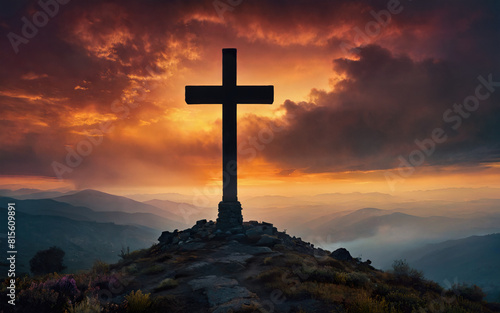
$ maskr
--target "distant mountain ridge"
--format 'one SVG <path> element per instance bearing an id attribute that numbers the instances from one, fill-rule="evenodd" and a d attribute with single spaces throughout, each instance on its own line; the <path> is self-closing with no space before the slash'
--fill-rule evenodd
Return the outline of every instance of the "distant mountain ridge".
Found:
<path id="1" fill-rule="evenodd" d="M 399 212 L 395 210 L 384 210 L 373 208 L 366 208 L 350 212 L 341 213 L 335 213 L 314 220 L 314 223 L 309 222 L 304 224 L 310 229 L 304 231 L 304 235 L 327 236 L 333 240 L 342 242 L 371 237 L 377 235 L 382 229 L 386 232 L 393 230 L 399 230 L 416 231 L 420 232 L 422 238 L 438 238 L 443 235 L 450 237 L 460 237 L 464 235 L 471 235 L 475 234 L 479 231 L 483 233 L 492 233 L 500 230 L 500 216 L 490 215 L 476 217 L 468 219 L 439 216 L 431 216 L 423 217 Z"/>
<path id="2" fill-rule="evenodd" d="M 90 208 L 95 211 L 99 211 L 133 213 L 150 213 L 168 219 L 175 221 L 179 223 L 178 227 L 185 227 L 186 225 L 182 216 L 176 212 L 169 211 L 141 202 L 124 197 L 114 195 L 91 189 L 87 189 L 79 192 L 54 198 L 56 201 L 68 203 L 75 206 L 81 206 Z"/>
<path id="3" fill-rule="evenodd" d="M 159 231 L 167 229 L 181 228 L 184 224 L 150 213 L 129 213 L 117 211 L 95 211 L 83 206 L 76 206 L 63 202 L 56 201 L 52 199 L 20 200 L 12 198 L 0 197 L 0 203 L 15 202 L 18 211 L 34 215 L 55 216 L 59 216 L 80 221 L 91 221 L 103 223 L 112 223 L 124 225 L 133 225 L 151 228 Z"/>
<path id="4" fill-rule="evenodd" d="M 472 236 L 460 239 L 450 240 L 435 244 L 431 244 L 407 253 L 406 256 L 413 266 L 423 271 L 427 278 L 431 279 L 443 285 L 448 281 L 450 285 L 457 281 L 477 284 L 488 294 L 488 298 L 492 301 L 500 301 L 500 233 L 496 233 L 482 236 Z"/>
<path id="5" fill-rule="evenodd" d="M 113 223 L 100 223 L 92 221 L 84 221 L 71 219 L 66 217 L 49 215 L 31 215 L 16 209 L 16 226 L 17 260 L 16 265 L 18 273 L 29 272 L 29 260 L 40 250 L 47 249 L 52 246 L 58 246 L 66 252 L 64 262 L 70 272 L 90 268 L 95 260 L 99 259 L 109 262 L 116 262 L 121 249 L 128 247 L 133 250 L 148 247 L 155 242 L 158 236 L 158 231 L 144 227 L 125 225 L 117 225 Z M 7 225 L 7 210 L 2 205 L 0 209 L 0 221 L 3 225 Z M 6 236 L 1 236 L 0 241 L 1 246 L 6 246 Z M 4 248 L 0 253 L 2 260 L 6 260 L 6 251 Z M 17 202 L 15 207 L 19 208 Z"/>

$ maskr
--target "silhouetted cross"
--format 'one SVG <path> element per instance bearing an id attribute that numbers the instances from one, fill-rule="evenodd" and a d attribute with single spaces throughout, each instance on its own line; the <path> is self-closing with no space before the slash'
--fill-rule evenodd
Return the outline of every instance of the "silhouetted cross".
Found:
<path id="1" fill-rule="evenodd" d="M 274 93 L 273 86 L 238 86 L 236 82 L 237 81 L 236 62 L 236 49 L 223 49 L 223 69 L 222 86 L 185 86 L 185 100 L 187 104 L 222 104 L 223 108 L 223 194 L 222 202 L 237 202 L 237 104 L 272 104 L 274 99 Z"/>

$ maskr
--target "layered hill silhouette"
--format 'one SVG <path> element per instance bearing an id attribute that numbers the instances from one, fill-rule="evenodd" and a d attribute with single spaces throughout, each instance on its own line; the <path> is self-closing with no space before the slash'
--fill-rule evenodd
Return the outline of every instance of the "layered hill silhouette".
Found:
<path id="1" fill-rule="evenodd" d="M 22 189 L 14 192 L 3 190 L 1 194 L 9 194 L 18 198 L 0 197 L 0 208 L 6 210 L 5 205 L 10 202 L 16 202 L 16 215 L 19 220 L 16 232 L 17 239 L 22 248 L 17 257 L 18 271 L 23 272 L 29 272 L 28 262 L 37 251 L 45 249 L 55 245 L 63 249 L 66 253 L 66 262 L 69 270 L 89 269 L 97 258 L 109 262 L 115 262 L 122 249 L 137 249 L 151 246 L 156 240 L 158 232 L 167 229 L 173 229 L 186 227 L 182 217 L 165 210 L 146 204 L 122 197 L 91 190 L 86 190 L 61 196 L 61 192 L 56 191 L 44 192 L 34 189 Z M 36 196 L 54 196 L 58 196 L 53 199 L 44 198 L 38 199 L 30 199 Z M 6 238 L 4 233 L 0 239 L 0 243 L 5 243 Z M 3 214 L 0 219 L 6 223 L 7 214 Z M 23 198 L 29 200 L 19 200 Z"/>
<path id="2" fill-rule="evenodd" d="M 153 243 L 159 231 L 150 228 L 125 225 L 119 225 L 112 223 L 101 223 L 89 221 L 78 220 L 56 215 L 37 215 L 27 214 L 19 211 L 15 214 L 18 221 L 16 225 L 16 240 L 18 248 L 16 259 L 17 274 L 29 273 L 29 260 L 34 256 L 36 252 L 56 245 L 66 252 L 65 263 L 68 271 L 76 272 L 77 270 L 90 268 L 96 259 L 100 259 L 109 262 L 116 262 L 122 248 L 127 247 L 133 250 L 149 246 Z M 7 225 L 7 209 L 1 208 L 0 222 Z M 6 250 L 0 252 L 3 261 L 7 259 Z M 6 247 L 6 237 L 2 237 L 0 243 Z M 2 270 L 7 273 L 7 264 L 2 263 Z"/>
<path id="3" fill-rule="evenodd" d="M 428 245 L 407 253 L 408 259 L 411 264 L 425 273 L 426 277 L 435 281 L 440 282 L 444 286 L 453 284 L 455 282 L 465 282 L 477 284 L 485 291 L 489 300 L 500 302 L 500 233 L 481 236 L 475 236 Z"/>
<path id="4" fill-rule="evenodd" d="M 153 214 L 170 220 L 179 222 L 183 220 L 183 217 L 176 214 L 171 211 L 164 210 L 146 203 L 139 202 L 125 197 L 117 196 L 95 190 L 88 189 L 79 192 L 54 198 L 56 201 L 68 203 L 75 206 L 81 206 L 91 208 L 95 211 L 106 211 L 130 213 L 137 213 L 137 212 Z M 172 202 L 172 207 L 181 205 Z"/>

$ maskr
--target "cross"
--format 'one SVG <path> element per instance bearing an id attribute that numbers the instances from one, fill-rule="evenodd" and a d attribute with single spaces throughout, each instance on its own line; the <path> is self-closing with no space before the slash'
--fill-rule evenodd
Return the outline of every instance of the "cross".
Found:
<path id="1" fill-rule="evenodd" d="M 241 210 L 241 205 L 238 201 L 237 194 L 237 104 L 272 104 L 274 100 L 274 90 L 272 85 L 266 86 L 237 86 L 236 57 L 236 49 L 222 49 L 223 61 L 222 86 L 185 86 L 185 100 L 187 104 L 222 104 L 223 115 L 222 116 L 223 125 L 222 129 L 223 135 L 223 194 L 222 201 L 219 205 L 219 216 L 217 223 L 219 229 L 231 228 L 233 226 L 241 226 L 242 221 Z"/>

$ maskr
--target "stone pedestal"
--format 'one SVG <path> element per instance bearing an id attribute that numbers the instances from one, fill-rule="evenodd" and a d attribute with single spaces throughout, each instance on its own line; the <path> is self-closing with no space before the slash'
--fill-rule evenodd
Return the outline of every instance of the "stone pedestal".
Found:
<path id="1" fill-rule="evenodd" d="M 219 203 L 218 216 L 216 226 L 216 228 L 222 231 L 237 229 L 243 229 L 242 224 L 243 220 L 242 215 L 242 209 L 240 201 L 222 201 Z"/>

